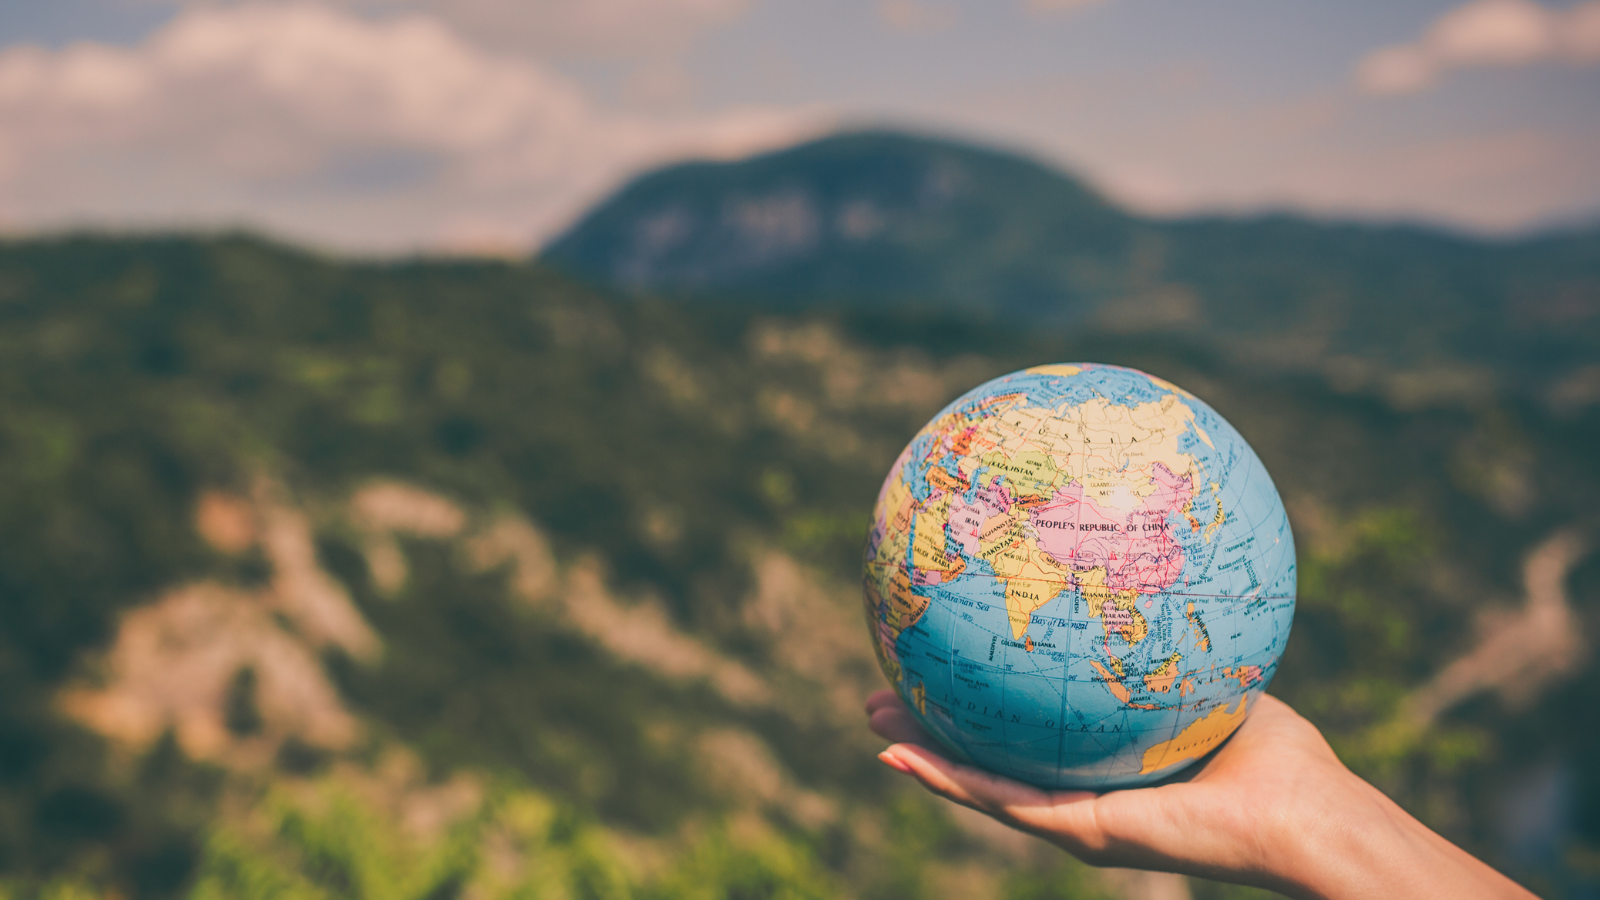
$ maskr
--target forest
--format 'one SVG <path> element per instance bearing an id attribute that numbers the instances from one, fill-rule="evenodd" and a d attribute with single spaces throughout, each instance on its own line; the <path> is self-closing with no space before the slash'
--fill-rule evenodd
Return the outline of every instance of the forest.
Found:
<path id="1" fill-rule="evenodd" d="M 3 897 L 718 898 L 1089 898 L 1127 895 L 1127 884 L 940 804 L 879 764 L 859 704 L 882 683 L 861 619 L 860 552 L 877 486 L 903 444 L 945 403 L 980 381 L 1033 364 L 1085 360 L 1134 366 L 1189 388 L 1235 425 L 1267 464 L 1289 509 L 1301 557 L 1297 622 L 1272 690 L 1318 724 L 1348 763 L 1432 826 L 1550 897 L 1580 897 L 1600 883 L 1600 706 L 1592 698 L 1600 592 L 1599 406 L 1545 391 L 1550 378 L 1505 378 L 1480 391 L 1429 390 L 1428 374 L 1372 380 L 1250 355 L 1204 330 L 1131 331 L 1103 318 L 1018 331 L 997 317 L 944 306 L 743 303 L 736 292 L 621 293 L 536 261 L 340 260 L 242 235 L 37 238 L 0 243 L 0 881 Z M 1260 892 L 1191 880 L 1195 898 L 1264 896 Z"/>

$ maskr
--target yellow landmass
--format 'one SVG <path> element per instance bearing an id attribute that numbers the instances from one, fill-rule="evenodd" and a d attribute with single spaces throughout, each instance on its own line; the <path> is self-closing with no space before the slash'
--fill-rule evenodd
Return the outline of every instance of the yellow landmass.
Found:
<path id="1" fill-rule="evenodd" d="M 1028 537 L 1024 524 L 1023 512 L 1014 509 L 1010 514 L 989 517 L 983 524 L 979 532 L 979 556 L 994 564 L 994 557 L 1004 551 L 1021 545 Z"/>
<path id="2" fill-rule="evenodd" d="M 998 476 L 1005 476 L 1014 497 L 1030 496 L 1048 497 L 1067 482 L 1052 458 L 1042 450 L 1026 450 L 1010 456 L 998 450 L 982 456 L 981 462 L 989 467 L 984 477 L 991 485 Z"/>
<path id="3" fill-rule="evenodd" d="M 1041 375 L 1072 376 L 1081 373 L 1082 369 L 1077 366 L 1066 364 L 1047 364 L 1026 369 L 1026 373 Z"/>
<path id="4" fill-rule="evenodd" d="M 1202 526 L 1198 519 L 1192 514 L 1192 499 L 1185 502 L 1180 511 L 1185 516 L 1191 527 L 1191 532 L 1200 530 Z"/>
<path id="5" fill-rule="evenodd" d="M 1022 640 L 1031 622 L 1031 614 L 1057 595 L 1063 587 L 1060 583 L 1041 579 L 1014 578 L 1007 580 L 1005 592 L 1008 618 L 1016 639 Z"/>
<path id="6" fill-rule="evenodd" d="M 950 571 L 961 564 L 959 555 L 946 555 L 946 535 L 952 495 L 947 492 L 914 515 L 912 554 L 912 564 L 922 570 Z"/>
<path id="7" fill-rule="evenodd" d="M 1119 678 L 1096 660 L 1091 659 L 1090 664 L 1097 672 L 1109 691 L 1123 704 L 1128 704 L 1131 700 L 1131 694 L 1126 686 L 1122 684 Z"/>
<path id="8" fill-rule="evenodd" d="M 1001 414 L 988 421 L 986 429 L 997 450 L 1006 457 L 1031 449 L 1035 450 L 1054 451 L 1062 436 L 1058 429 L 1060 424 L 1056 410 L 1048 407 L 1017 405 L 1007 409 Z"/>
<path id="9" fill-rule="evenodd" d="M 1128 512 L 1142 506 L 1146 498 L 1157 489 L 1155 479 L 1138 475 L 1131 478 L 1127 472 L 1118 471 L 1100 473 L 1087 476 L 1082 480 L 1084 494 L 1094 500 L 1100 507 Z"/>
<path id="10" fill-rule="evenodd" d="M 902 471 L 892 479 L 885 490 L 877 511 L 889 522 L 893 522 L 900 512 L 909 508 L 912 499 L 909 487 Z"/>
<path id="11" fill-rule="evenodd" d="M 1206 526 L 1203 535 L 1204 542 L 1209 543 L 1215 531 L 1224 523 L 1226 516 L 1224 508 L 1220 501 L 1220 488 L 1216 482 L 1211 482 L 1210 487 L 1215 501 L 1216 511 L 1213 521 Z"/>
<path id="12" fill-rule="evenodd" d="M 975 440 L 971 443 L 975 452 L 961 457 L 957 463 L 958 470 L 965 479 L 970 479 L 981 465 L 981 453 L 993 447 L 992 442 L 982 442 Z M 986 486 L 992 479 L 979 482 Z"/>
<path id="13" fill-rule="evenodd" d="M 1086 493 L 1103 506 L 1125 510 L 1136 508 L 1160 486 L 1152 471 L 1157 462 L 1176 475 L 1199 478 L 1200 466 L 1194 458 L 1180 449 L 1180 442 L 1194 423 L 1194 411 L 1173 393 L 1155 401 L 1131 407 L 1114 404 L 1102 397 L 1058 408 L 1031 406 L 1013 399 L 991 408 L 992 412 L 972 434 L 958 469 L 966 476 L 976 474 L 974 460 L 987 468 L 978 480 L 987 487 L 1003 476 L 1017 498 L 1047 497 L 1071 482 L 1084 480 Z"/>
<path id="14" fill-rule="evenodd" d="M 1136 603 L 1138 595 L 1136 591 L 1116 591 L 1104 586 L 1106 574 L 1104 567 L 1096 567 L 1079 574 L 1079 587 L 1087 605 L 1088 617 L 1102 619 L 1108 633 L 1113 632 L 1120 634 L 1130 645 L 1136 645 L 1148 635 L 1148 622 L 1139 611 Z"/>
<path id="15" fill-rule="evenodd" d="M 913 701 L 919 712 L 926 716 L 926 689 L 924 684 L 919 681 L 911 690 Z"/>
<path id="16" fill-rule="evenodd" d="M 889 596 L 885 611 L 885 620 L 891 631 L 890 639 L 897 639 L 900 633 L 915 624 L 928 607 L 930 600 L 914 593 L 908 575 L 902 568 L 895 571 L 889 582 Z"/>
<path id="17" fill-rule="evenodd" d="M 1255 681 L 1261 679 L 1261 667 L 1256 665 L 1247 665 L 1249 666 L 1227 667 L 1223 669 L 1223 677 L 1238 681 L 1241 688 L 1247 688 Z"/>
<path id="18" fill-rule="evenodd" d="M 1155 376 L 1146 374 L 1152 383 L 1165 390 L 1180 394 L 1191 399 L 1196 399 L 1194 395 L 1186 390 L 1170 382 Z"/>
<path id="19" fill-rule="evenodd" d="M 1160 693 L 1166 693 L 1170 691 L 1178 675 L 1178 663 L 1182 658 L 1180 653 L 1175 652 L 1143 678 L 1147 688 L 1153 692 Z"/>
<path id="20" fill-rule="evenodd" d="M 885 586 L 881 569 L 868 571 L 864 579 L 864 597 L 868 624 L 874 639 L 874 649 L 885 674 L 897 684 L 901 676 L 901 668 L 893 646 L 903 631 L 915 624 L 926 611 L 929 605 L 928 598 L 917 596 L 913 591 L 909 576 L 903 568 L 895 567 Z"/>
<path id="21" fill-rule="evenodd" d="M 1246 715 L 1247 697 L 1241 697 L 1237 709 L 1231 712 L 1223 705 L 1190 725 L 1173 738 L 1149 748 L 1143 755 L 1141 774 L 1147 774 L 1188 759 L 1198 759 L 1219 745 L 1241 725 Z"/>
<path id="22" fill-rule="evenodd" d="M 1211 643 L 1208 630 L 1196 610 L 1194 601 L 1190 601 L 1187 606 L 1185 615 L 1193 629 L 1196 643 L 1201 652 L 1209 652 L 1211 648 Z"/>
<path id="23" fill-rule="evenodd" d="M 1058 467 L 1074 480 L 1092 474 L 1120 474 L 1131 485 L 1148 484 L 1153 464 L 1158 462 L 1178 476 L 1197 471 L 1195 459 L 1180 449 L 1179 442 L 1194 420 L 1193 410 L 1170 394 L 1160 400 L 1131 407 L 1113 404 L 1100 397 L 1063 410 L 1047 425 L 1039 429 L 1042 437 L 1047 432 L 1052 440 L 1037 439 L 1034 445 L 1045 445 L 1057 459 Z"/>
<path id="24" fill-rule="evenodd" d="M 1024 566 L 1030 562 L 1034 552 L 1034 545 L 1023 528 L 1020 520 L 1003 517 L 996 517 L 985 524 L 980 534 L 979 556 L 989 563 L 999 577 L 1004 578 L 1021 576 Z"/>
<path id="25" fill-rule="evenodd" d="M 884 533 L 877 548 L 876 562 L 882 565 L 900 566 L 905 562 L 911 538 L 911 524 L 915 509 L 915 502 L 902 476 L 897 475 L 886 490 L 875 515 L 882 518 L 885 525 Z"/>
<path id="26" fill-rule="evenodd" d="M 882 646 L 875 642 L 875 650 L 882 670 L 891 684 L 898 684 L 903 676 L 903 672 L 897 657 L 886 652 Z"/>
<path id="27" fill-rule="evenodd" d="M 1074 574 L 1072 570 L 1057 563 L 1047 554 L 1039 550 L 1033 541 L 1014 528 L 991 536 L 986 550 L 980 542 L 980 554 L 1006 585 L 1005 593 L 1008 617 L 1015 639 L 1022 640 L 1031 621 L 1031 614 L 1068 587 Z M 1003 538 L 1014 535 L 1007 543 Z"/>
<path id="28" fill-rule="evenodd" d="M 899 664 L 884 645 L 885 637 L 881 625 L 882 609 L 882 593 L 879 587 L 878 573 L 869 570 L 863 579 L 863 596 L 867 623 L 872 639 L 872 646 L 881 666 L 894 683 L 899 683 Z"/>
<path id="29" fill-rule="evenodd" d="M 927 482 L 934 488 L 947 491 L 964 491 L 968 486 L 964 481 L 953 476 L 941 466 L 933 466 L 928 471 L 926 478 Z"/>
<path id="30" fill-rule="evenodd" d="M 934 433 L 944 436 L 953 435 L 987 418 L 994 417 L 1002 417 L 1013 407 L 1026 401 L 1026 393 L 1016 393 L 989 397 L 972 408 L 960 409 L 947 413 L 925 427 L 922 433 Z"/>

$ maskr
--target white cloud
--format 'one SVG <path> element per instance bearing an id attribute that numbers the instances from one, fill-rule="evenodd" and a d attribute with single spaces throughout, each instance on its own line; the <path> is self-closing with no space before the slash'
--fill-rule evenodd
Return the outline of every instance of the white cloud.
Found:
<path id="1" fill-rule="evenodd" d="M 365 15 L 420 13 L 434 19 L 479 46 L 498 50 L 562 56 L 596 55 L 605 57 L 672 54 L 702 32 L 737 20 L 749 10 L 751 0 L 325 0 L 331 4 Z M 141 0 L 148 3 L 189 8 L 223 8 L 240 5 L 239 0 Z M 265 4 L 274 0 L 242 0 L 246 3 Z"/>
<path id="2" fill-rule="evenodd" d="M 1382 48 L 1366 56 L 1357 68 L 1357 81 L 1365 91 L 1380 94 L 1403 94 L 1430 88 L 1444 73 L 1457 68 L 1492 66 L 1520 66 L 1538 62 L 1561 61 L 1576 65 L 1600 64 L 1600 0 L 1588 0 L 1566 10 L 1553 10 L 1528 0 L 1475 0 L 1446 13 L 1433 23 L 1419 41 Z"/>
<path id="3" fill-rule="evenodd" d="M 749 0 L 532 0 L 344 0 L 348 2 L 395 5 L 428 11 L 485 46 L 528 48 L 546 52 L 583 52 L 604 54 L 659 54 L 664 48 L 677 49 L 703 31 L 732 22 L 749 10 Z"/>
<path id="4" fill-rule="evenodd" d="M 1592 162 L 1600 152 L 1600 129 L 1568 135 L 1526 128 L 1473 136 L 1438 136 L 1368 141 L 1341 139 L 1336 131 L 1316 130 L 1302 137 L 1272 141 L 1279 146 L 1248 147 L 1243 140 L 1198 137 L 1188 144 L 1192 156 L 1181 160 L 1152 155 L 1141 158 L 1136 146 L 1119 158 L 1107 157 L 1096 167 L 1111 195 L 1151 213 L 1178 213 L 1287 209 L 1327 217 L 1385 220 L 1431 221 L 1486 234 L 1514 234 L 1556 223 L 1590 220 L 1600 191 L 1600 172 Z"/>
<path id="5" fill-rule="evenodd" d="M 1066 84 L 1046 79 L 962 95 L 961 121 L 1005 145 L 1027 147 L 1087 175 L 1117 203 L 1147 214 L 1182 215 L 1290 210 L 1322 217 L 1430 222 L 1487 234 L 1518 234 L 1537 228 L 1592 220 L 1600 201 L 1600 127 L 1580 120 L 1564 127 L 1545 122 L 1452 132 L 1416 127 L 1416 117 L 1396 119 L 1384 105 L 1365 102 L 1345 89 L 1247 102 L 1217 94 L 1199 73 L 1175 67 L 1170 73 L 1140 72 L 1140 80 L 1108 76 Z"/>
<path id="6" fill-rule="evenodd" d="M 879 0 L 878 9 L 879 18 L 893 30 L 908 33 L 930 33 L 946 30 L 957 23 L 957 9 L 952 5 L 924 3 L 919 0 Z"/>
<path id="7" fill-rule="evenodd" d="M 1025 0 L 1024 7 L 1030 14 L 1043 15 L 1065 13 L 1073 13 L 1102 4 L 1106 0 Z"/>
<path id="8" fill-rule="evenodd" d="M 821 124 L 818 115 L 755 109 L 717 114 L 650 118 L 602 111 L 569 81 L 530 60 L 484 54 L 434 19 L 416 13 L 374 22 L 326 7 L 296 4 L 194 8 L 182 13 L 140 45 L 129 49 L 85 42 L 56 51 L 21 46 L 0 52 L 0 225 L 13 230 L 88 224 L 133 225 L 248 224 L 349 249 L 396 250 L 470 243 L 530 247 L 630 170 L 642 165 L 685 154 L 732 155 L 789 141 Z"/>

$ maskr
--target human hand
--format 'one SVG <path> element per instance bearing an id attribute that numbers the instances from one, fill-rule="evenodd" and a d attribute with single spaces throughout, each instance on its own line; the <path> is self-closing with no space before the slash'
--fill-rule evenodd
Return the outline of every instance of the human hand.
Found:
<path id="1" fill-rule="evenodd" d="M 1416 898 L 1531 898 L 1531 894 L 1434 833 L 1344 766 L 1315 727 L 1278 699 L 1263 694 L 1243 724 L 1222 747 L 1174 781 L 1151 787 L 1103 793 L 1045 790 L 946 759 L 893 691 L 873 693 L 866 704 L 872 730 L 895 743 L 879 755 L 886 764 L 915 778 L 931 792 L 984 813 L 1012 827 L 1045 838 L 1090 864 L 1170 871 L 1268 888 L 1299 898 L 1411 897 Z"/>

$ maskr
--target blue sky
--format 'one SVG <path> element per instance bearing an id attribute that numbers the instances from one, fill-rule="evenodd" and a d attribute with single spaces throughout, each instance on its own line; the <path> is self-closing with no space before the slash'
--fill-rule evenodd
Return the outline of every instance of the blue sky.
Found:
<path id="1" fill-rule="evenodd" d="M 1159 215 L 1288 208 L 1326 217 L 1417 220 L 1500 235 L 1600 219 L 1600 0 L 1436 2 L 1173 0 L 320 0 L 236 3 L 171 0 L 0 0 L 0 228 L 13 234 L 70 227 L 255 227 L 294 240 L 371 253 L 428 249 L 513 252 L 532 247 L 639 168 L 689 156 L 738 156 L 853 124 L 895 124 L 1014 147 L 1076 173 L 1132 208 Z"/>

